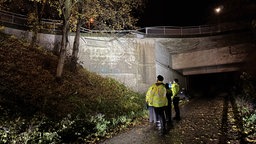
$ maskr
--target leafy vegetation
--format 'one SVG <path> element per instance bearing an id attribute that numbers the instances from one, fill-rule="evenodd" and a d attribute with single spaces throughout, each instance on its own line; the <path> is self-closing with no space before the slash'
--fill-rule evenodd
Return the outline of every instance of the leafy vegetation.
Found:
<path id="1" fill-rule="evenodd" d="M 111 78 L 104 78 L 99 75 L 92 73 L 81 67 L 75 73 L 70 71 L 67 63 L 64 67 L 63 76 L 61 83 L 56 82 L 55 76 L 55 72 L 58 61 L 58 57 L 50 52 L 41 47 L 34 48 L 30 48 L 27 42 L 2 33 L 0 35 L 0 131 L 0 139 L 1 143 L 77 143 L 95 143 L 103 138 L 110 137 L 120 130 L 136 124 L 137 120 L 145 116 L 144 105 L 144 96 L 131 90 L 120 83 Z M 66 63 L 71 62 L 68 59 Z"/>
<path id="2" fill-rule="evenodd" d="M 140 16 L 134 13 L 141 12 L 140 7 L 144 5 L 144 0 L 136 0 L 132 1 L 128 0 L 116 0 L 112 1 L 106 0 L 65 0 L 61 1 L 55 0 L 20 0 L 16 1 L 12 0 L 4 0 L 0 2 L 0 8 L 5 10 L 23 14 L 28 15 L 27 22 L 22 24 L 25 25 L 29 24 L 30 28 L 28 29 L 32 30 L 32 38 L 30 46 L 32 48 L 36 45 L 37 39 L 37 34 L 43 29 L 42 19 L 45 18 L 61 19 L 62 23 L 62 37 L 58 62 L 56 69 L 56 78 L 61 80 L 65 61 L 66 59 L 66 55 L 68 39 L 67 39 L 70 31 L 76 31 L 72 54 L 71 62 L 69 63 L 72 71 L 76 71 L 77 57 L 79 48 L 80 32 L 81 26 L 87 27 L 89 29 L 106 30 L 110 31 L 111 30 L 134 29 L 137 27 L 135 25 L 138 20 L 137 17 Z"/>
<path id="3" fill-rule="evenodd" d="M 241 88 L 242 93 L 236 98 L 236 102 L 238 106 L 238 109 L 242 118 L 243 128 L 243 132 L 242 132 L 245 137 L 245 140 L 249 143 L 255 143 L 256 141 L 256 98 L 256 88 L 255 90 L 256 85 L 256 81 L 252 74 L 244 72 L 241 76 Z"/>

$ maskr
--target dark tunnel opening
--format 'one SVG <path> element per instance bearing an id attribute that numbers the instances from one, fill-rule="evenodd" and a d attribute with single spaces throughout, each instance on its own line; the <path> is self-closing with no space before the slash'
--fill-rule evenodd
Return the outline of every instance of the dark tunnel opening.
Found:
<path id="1" fill-rule="evenodd" d="M 212 97 L 218 95 L 219 93 L 228 92 L 236 85 L 239 78 L 239 76 L 238 72 L 227 72 L 223 73 L 218 73 L 206 74 L 194 75 L 188 76 L 188 89 L 192 97 L 196 97 L 200 96 L 205 97 Z"/>

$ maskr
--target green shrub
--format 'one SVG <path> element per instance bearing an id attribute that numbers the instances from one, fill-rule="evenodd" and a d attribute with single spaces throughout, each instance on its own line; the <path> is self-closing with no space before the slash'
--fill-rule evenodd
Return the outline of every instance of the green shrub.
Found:
<path id="1" fill-rule="evenodd" d="M 238 106 L 238 109 L 242 118 L 243 126 L 243 133 L 245 136 L 247 142 L 250 143 L 256 143 L 256 109 L 255 111 L 256 106 L 255 102 L 256 98 L 256 93 L 255 95 L 256 89 L 256 82 L 255 78 L 251 75 L 245 72 L 243 72 L 240 78 L 241 78 L 241 85 L 242 93 L 236 97 L 236 102 Z"/>

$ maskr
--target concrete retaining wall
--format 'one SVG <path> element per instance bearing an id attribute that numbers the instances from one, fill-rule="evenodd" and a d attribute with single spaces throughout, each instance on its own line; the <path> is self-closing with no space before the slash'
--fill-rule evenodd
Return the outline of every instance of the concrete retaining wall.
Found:
<path id="1" fill-rule="evenodd" d="M 170 82 L 173 78 L 173 73 L 169 66 L 171 61 L 169 53 L 167 49 L 159 44 L 158 43 L 156 38 L 146 38 L 136 37 L 136 35 L 129 35 L 129 37 L 103 37 L 83 36 L 80 41 L 78 60 L 82 66 L 90 71 L 95 72 L 103 76 L 107 77 L 111 77 L 119 81 L 129 87 L 135 91 L 142 93 L 146 92 L 146 91 L 151 84 L 156 82 L 156 77 L 159 73 L 164 76 L 165 80 L 164 82 Z M 42 45 L 51 50 L 59 48 L 61 39 L 61 35 L 43 34 L 40 33 L 38 36 L 38 43 Z M 5 28 L 4 32 L 8 34 L 12 34 L 18 37 L 30 40 L 32 35 L 31 32 L 8 28 Z M 74 37 L 72 33 L 69 37 L 68 54 L 71 54 L 72 50 L 73 43 Z"/>

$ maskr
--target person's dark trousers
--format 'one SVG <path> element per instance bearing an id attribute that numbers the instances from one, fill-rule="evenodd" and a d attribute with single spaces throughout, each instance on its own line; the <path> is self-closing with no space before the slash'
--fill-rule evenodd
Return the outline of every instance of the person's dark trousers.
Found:
<path id="1" fill-rule="evenodd" d="M 170 104 L 171 105 L 167 104 L 169 105 L 165 107 L 165 114 L 166 118 L 165 116 L 167 125 L 166 127 L 167 132 L 168 131 L 173 128 L 172 115 L 172 105 Z"/>
<path id="2" fill-rule="evenodd" d="M 165 134 L 166 132 L 166 126 L 165 111 L 165 107 L 155 107 L 155 111 L 158 118 L 159 117 L 160 122 L 161 126 L 161 134 Z"/>
<path id="3" fill-rule="evenodd" d="M 165 108 L 166 122 L 167 120 L 169 124 L 170 123 L 172 122 L 172 101 L 168 101 L 168 106 L 165 107 Z"/>
<path id="4" fill-rule="evenodd" d="M 173 103 L 175 112 L 175 116 L 174 119 L 176 120 L 180 120 L 180 113 L 179 104 L 180 98 L 178 97 L 174 97 L 173 99 Z"/>

